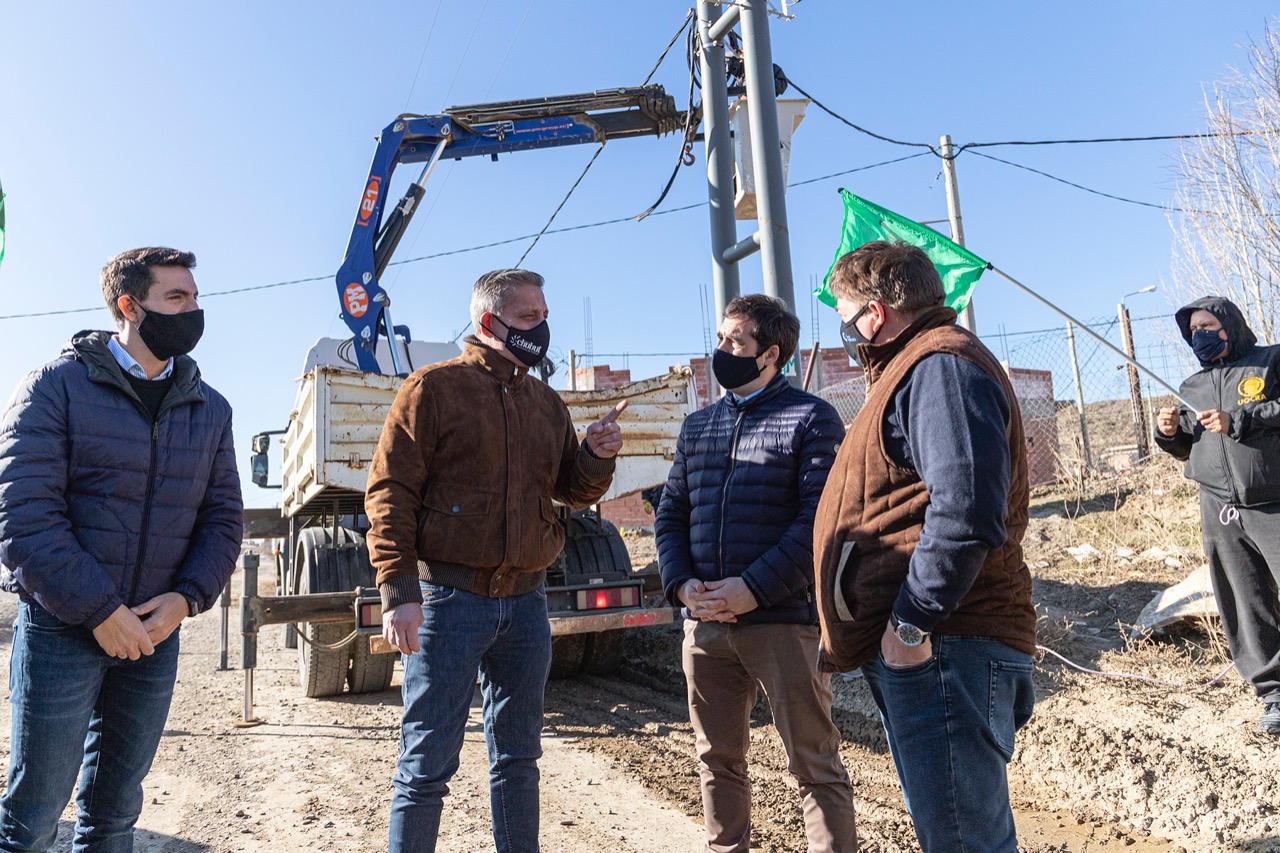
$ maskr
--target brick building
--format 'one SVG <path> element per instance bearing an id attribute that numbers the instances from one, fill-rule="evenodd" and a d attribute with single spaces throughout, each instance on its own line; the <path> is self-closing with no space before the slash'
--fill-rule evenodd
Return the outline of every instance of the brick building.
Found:
<path id="1" fill-rule="evenodd" d="M 1051 372 L 1010 367 L 1009 374 L 1022 411 L 1028 446 L 1029 482 L 1034 485 L 1055 481 L 1058 459 L 1058 433 Z M 842 346 L 820 349 L 810 390 L 831 402 L 846 423 L 852 420 L 865 400 L 866 390 L 862 367 L 853 362 Z M 651 526 L 654 516 L 645 510 L 639 493 L 602 503 L 601 509 L 604 516 L 620 527 Z M 617 387 L 632 382 L 629 369 L 613 370 L 607 365 L 577 368 L 577 388 L 581 390 L 598 390 Z M 714 384 L 708 358 L 703 357 L 690 360 L 698 390 L 699 408 L 709 404 L 709 388 Z M 800 352 L 800 376 L 806 376 L 813 350 Z"/>

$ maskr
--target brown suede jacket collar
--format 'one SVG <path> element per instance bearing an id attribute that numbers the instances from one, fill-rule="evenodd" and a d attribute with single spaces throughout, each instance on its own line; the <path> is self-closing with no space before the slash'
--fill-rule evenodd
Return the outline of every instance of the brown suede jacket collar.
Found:
<path id="1" fill-rule="evenodd" d="M 859 344 L 857 348 L 858 359 L 866 371 L 868 384 L 875 382 L 895 356 L 914 338 L 921 333 L 931 329 L 956 323 L 957 315 L 953 309 L 945 306 L 937 306 L 924 309 L 907 327 L 890 341 L 877 344 Z"/>
<path id="2" fill-rule="evenodd" d="M 465 347 L 460 357 L 461 361 L 488 373 L 502 384 L 512 387 L 526 380 L 529 368 L 515 365 L 499 351 L 488 346 L 475 335 L 469 335 L 464 338 Z"/>

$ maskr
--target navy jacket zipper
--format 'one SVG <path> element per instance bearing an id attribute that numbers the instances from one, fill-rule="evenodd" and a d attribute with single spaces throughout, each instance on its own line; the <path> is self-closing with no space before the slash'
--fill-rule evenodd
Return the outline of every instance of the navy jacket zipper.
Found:
<path id="1" fill-rule="evenodd" d="M 723 580 L 725 569 L 723 556 L 725 519 L 728 489 L 736 464 L 736 451 L 742 425 L 745 418 L 746 410 L 741 410 L 738 415 L 734 430 L 730 448 L 729 466 L 722 489 L 720 521 L 718 533 L 718 571 L 719 579 Z"/>

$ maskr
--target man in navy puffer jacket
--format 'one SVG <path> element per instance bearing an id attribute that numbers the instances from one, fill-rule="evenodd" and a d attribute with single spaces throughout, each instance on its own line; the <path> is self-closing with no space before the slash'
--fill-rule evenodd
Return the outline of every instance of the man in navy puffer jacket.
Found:
<path id="1" fill-rule="evenodd" d="M 80 332 L 56 359 L 28 375 L 14 393 L 0 427 L 0 587 L 20 596 L 10 661 L 12 728 L 8 785 L 0 803 L 0 851 L 46 850 L 53 842 L 59 818 L 79 777 L 76 850 L 131 851 L 133 828 L 143 804 L 142 781 L 150 767 L 166 721 L 176 675 L 180 621 L 212 605 L 229 578 L 241 546 L 242 504 L 233 448 L 231 410 L 226 400 L 203 381 L 189 353 L 203 331 L 190 253 L 150 247 L 118 254 L 102 271 L 103 294 L 121 332 Z"/>
<path id="2" fill-rule="evenodd" d="M 819 632 L 813 586 L 813 525 L 816 509 L 844 429 L 835 410 L 823 400 L 792 387 L 780 372 L 796 349 L 800 323 L 777 298 L 756 294 L 733 300 L 726 308 L 712 365 L 717 381 L 730 392 L 720 401 L 689 416 L 681 430 L 675 460 L 658 507 L 655 527 L 662 580 L 669 601 L 686 606 L 683 664 L 700 768 L 708 851 L 747 851 L 750 845 L 750 790 L 746 756 L 750 716 L 759 689 L 765 694 L 799 788 L 810 852 L 856 850 L 851 786 L 839 755 L 840 734 L 831 720 L 830 675 L 816 671 Z"/>

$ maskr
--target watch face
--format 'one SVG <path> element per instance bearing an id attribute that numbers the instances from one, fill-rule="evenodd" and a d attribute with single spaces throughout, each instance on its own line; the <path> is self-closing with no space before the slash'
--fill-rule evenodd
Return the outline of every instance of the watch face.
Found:
<path id="1" fill-rule="evenodd" d="M 898 638 L 904 645 L 911 646 L 918 646 L 922 644 L 925 636 L 923 631 L 917 627 L 906 623 L 899 622 L 895 632 Z"/>

